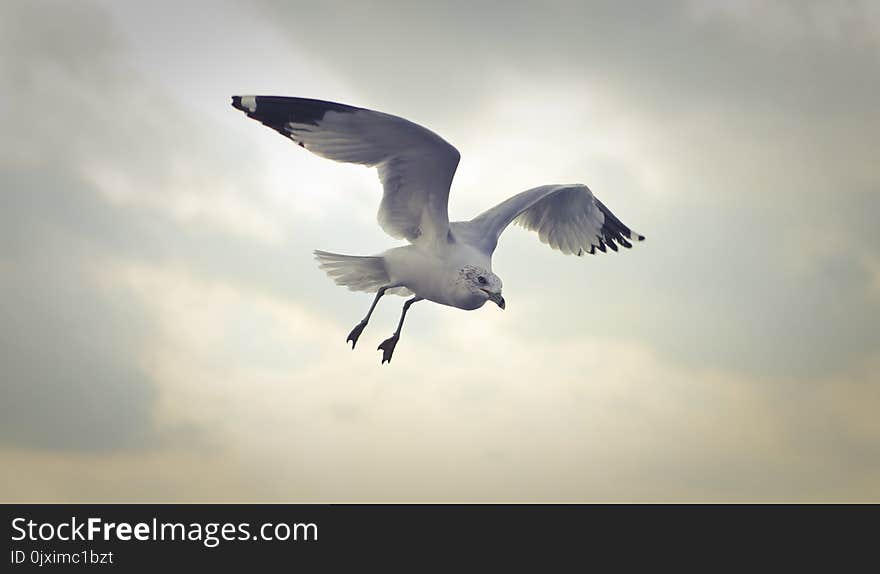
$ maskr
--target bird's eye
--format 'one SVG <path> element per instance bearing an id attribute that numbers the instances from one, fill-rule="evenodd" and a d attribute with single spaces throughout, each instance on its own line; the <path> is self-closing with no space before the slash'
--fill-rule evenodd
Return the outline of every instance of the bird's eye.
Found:
<path id="1" fill-rule="evenodd" d="M 478 276 L 477 281 L 478 279 L 479 284 L 483 285 L 487 284 L 487 281 L 484 276 Z"/>

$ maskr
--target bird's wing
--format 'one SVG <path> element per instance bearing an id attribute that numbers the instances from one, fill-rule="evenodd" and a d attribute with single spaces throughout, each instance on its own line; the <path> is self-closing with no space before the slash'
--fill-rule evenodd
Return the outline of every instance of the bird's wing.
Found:
<path id="1" fill-rule="evenodd" d="M 449 230 L 447 205 L 450 186 L 460 158 L 459 152 L 438 135 L 410 121 L 388 114 L 331 102 L 301 98 L 270 96 L 232 96 L 232 105 L 254 119 L 281 133 L 312 153 L 332 160 L 376 167 L 385 192 L 378 213 L 379 224 L 391 236 L 413 242 L 430 241 L 446 242 Z"/>
<path id="2" fill-rule="evenodd" d="M 506 200 L 469 221 L 454 224 L 454 233 L 491 256 L 500 235 L 513 220 L 527 229 L 536 231 L 541 241 L 566 254 L 593 254 L 598 250 L 604 252 L 609 248 L 616 252 L 619 245 L 629 248 L 633 245 L 629 241 L 643 241 L 644 237 L 623 224 L 602 202 L 596 199 L 588 187 L 580 184 L 566 185 L 546 185 L 522 192 Z"/>

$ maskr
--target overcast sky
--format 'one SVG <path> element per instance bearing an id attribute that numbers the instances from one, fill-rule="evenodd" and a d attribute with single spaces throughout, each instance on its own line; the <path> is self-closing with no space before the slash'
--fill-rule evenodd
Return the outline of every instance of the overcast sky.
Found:
<path id="1" fill-rule="evenodd" d="M 6 501 L 793 501 L 880 500 L 880 78 L 880 4 L 873 2 L 133 2 L 39 1 L 4 2 L 0 8 L 0 350 L 0 390 L 0 498 Z M 547 183 L 582 182 L 648 241 L 625 253 L 573 259 L 551 250 L 520 227 L 503 234 L 493 265 L 505 284 L 506 312 L 492 305 L 472 313 L 424 303 L 413 308 L 391 365 L 380 366 L 376 345 L 393 331 L 403 299 L 384 298 L 354 353 L 343 342 L 373 297 L 338 288 L 314 265 L 311 249 L 371 255 L 396 244 L 374 222 L 381 191 L 374 170 L 318 159 L 228 106 L 231 94 L 305 95 L 398 114 L 438 132 L 463 154 L 450 198 L 450 217 L 464 220 L 520 190 Z"/>

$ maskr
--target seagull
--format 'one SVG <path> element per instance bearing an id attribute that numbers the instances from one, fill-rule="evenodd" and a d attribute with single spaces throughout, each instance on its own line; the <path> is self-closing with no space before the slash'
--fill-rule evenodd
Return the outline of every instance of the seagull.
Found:
<path id="1" fill-rule="evenodd" d="M 396 331 L 377 348 L 383 352 L 381 364 L 390 362 L 411 304 L 424 300 L 465 310 L 476 310 L 490 300 L 503 310 L 502 281 L 492 270 L 492 256 L 502 232 L 513 222 L 536 233 L 541 241 L 554 249 L 579 256 L 633 247 L 631 241 L 643 241 L 645 237 L 626 226 L 583 184 L 546 184 L 517 194 L 468 221 L 449 222 L 447 206 L 450 187 L 460 159 L 460 152 L 434 132 L 403 118 L 376 111 L 328 101 L 294 97 L 245 95 L 232 97 L 232 106 L 315 154 L 335 161 L 376 167 L 384 192 L 377 215 L 380 227 L 393 238 L 406 240 L 410 244 L 389 249 L 378 255 L 360 256 L 314 251 L 318 264 L 337 284 L 353 290 L 376 294 L 364 318 L 353 328 L 346 340 L 353 349 L 381 298 L 387 293 L 410 296 L 404 303 Z"/>

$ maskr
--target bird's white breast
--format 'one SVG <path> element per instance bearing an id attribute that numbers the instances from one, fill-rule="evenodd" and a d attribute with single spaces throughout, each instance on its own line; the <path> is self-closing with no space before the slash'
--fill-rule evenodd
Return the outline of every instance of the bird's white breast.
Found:
<path id="1" fill-rule="evenodd" d="M 390 279 L 394 282 L 405 286 L 418 296 L 440 304 L 466 309 L 475 309 L 485 304 L 485 299 L 470 292 L 461 285 L 461 268 L 469 264 L 489 268 L 488 257 L 467 246 L 454 245 L 444 252 L 423 249 L 415 245 L 411 245 L 388 250 L 383 254 Z"/>

